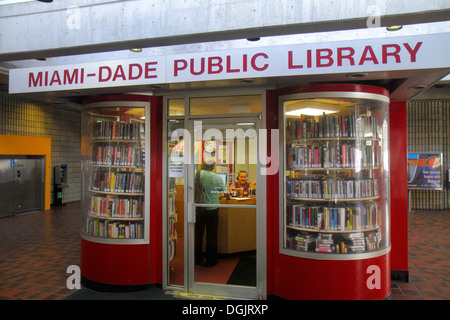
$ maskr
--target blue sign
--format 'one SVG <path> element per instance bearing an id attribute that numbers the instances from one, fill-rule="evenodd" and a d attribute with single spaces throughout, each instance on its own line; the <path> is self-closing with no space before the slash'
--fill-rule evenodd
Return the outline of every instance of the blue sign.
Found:
<path id="1" fill-rule="evenodd" d="M 408 189 L 428 189 L 441 190 L 443 186 L 442 183 L 442 154 L 438 153 L 422 152 L 417 153 L 408 153 L 407 159 L 408 169 Z"/>
<path id="2" fill-rule="evenodd" d="M 10 161 L 10 167 L 15 167 L 15 161 L 16 160 L 12 159 Z"/>

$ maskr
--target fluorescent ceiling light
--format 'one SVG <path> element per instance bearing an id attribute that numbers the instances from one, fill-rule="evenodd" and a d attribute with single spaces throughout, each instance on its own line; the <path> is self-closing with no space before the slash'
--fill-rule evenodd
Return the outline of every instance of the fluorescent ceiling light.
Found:
<path id="1" fill-rule="evenodd" d="M 237 125 L 245 126 L 246 125 L 255 125 L 255 123 L 253 122 L 250 122 L 246 123 L 237 123 Z"/>
<path id="2" fill-rule="evenodd" d="M 301 108 L 303 109 L 298 109 L 286 112 L 286 115 L 292 115 L 296 116 L 305 115 L 309 115 L 314 116 L 323 115 L 323 113 L 328 114 L 332 113 L 336 113 L 338 111 L 321 109 L 309 108 Z"/>

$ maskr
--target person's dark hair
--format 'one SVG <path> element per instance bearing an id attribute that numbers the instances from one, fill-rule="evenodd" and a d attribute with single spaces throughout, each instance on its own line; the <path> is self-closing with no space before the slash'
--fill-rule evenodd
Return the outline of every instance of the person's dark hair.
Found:
<path id="1" fill-rule="evenodd" d="M 248 172 L 244 170 L 240 170 L 242 171 L 239 171 L 236 177 L 236 180 L 238 180 L 241 173 L 245 173 L 247 176 L 248 178 Z"/>
<path id="2" fill-rule="evenodd" d="M 214 163 L 208 164 L 207 162 L 203 162 L 201 168 L 202 170 L 213 171 L 214 169 Z"/>

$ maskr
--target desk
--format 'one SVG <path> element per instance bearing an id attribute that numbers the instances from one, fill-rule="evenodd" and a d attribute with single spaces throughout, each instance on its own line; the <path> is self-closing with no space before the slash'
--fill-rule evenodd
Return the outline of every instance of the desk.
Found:
<path id="1" fill-rule="evenodd" d="M 256 208 L 219 208 L 219 215 L 218 240 L 218 252 L 228 254 L 239 252 L 251 251 L 256 250 Z M 256 204 L 256 198 L 233 198 L 229 200 L 220 200 L 220 204 L 231 204 L 254 205 Z"/>

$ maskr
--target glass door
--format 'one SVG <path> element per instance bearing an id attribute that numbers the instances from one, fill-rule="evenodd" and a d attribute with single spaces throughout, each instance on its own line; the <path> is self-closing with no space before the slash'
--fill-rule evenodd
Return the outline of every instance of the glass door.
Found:
<path id="1" fill-rule="evenodd" d="M 187 283 L 188 291 L 194 293 L 247 298 L 261 298 L 263 289 L 257 283 L 262 274 L 261 266 L 258 262 L 258 237 L 258 197 L 260 193 L 258 187 L 261 182 L 258 160 L 258 140 L 259 120 L 256 116 L 245 118 L 216 118 L 189 120 L 188 127 L 192 137 L 190 142 L 191 150 L 190 157 L 191 161 L 187 166 L 188 191 L 187 196 L 187 271 L 188 276 Z"/>

